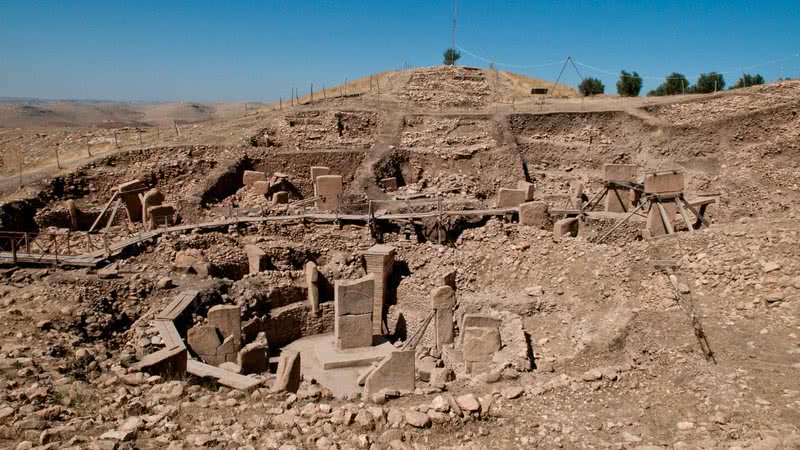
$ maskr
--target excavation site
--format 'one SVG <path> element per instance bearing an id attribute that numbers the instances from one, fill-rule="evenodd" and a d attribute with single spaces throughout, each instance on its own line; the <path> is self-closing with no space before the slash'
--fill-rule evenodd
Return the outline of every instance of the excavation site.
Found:
<path id="1" fill-rule="evenodd" d="M 795 202 L 800 200 L 800 80 L 790 80 L 709 94 L 585 99 L 566 85 L 543 87 L 509 72 L 452 65 L 391 71 L 211 119 L 211 111 L 192 106 L 193 119 L 160 124 L 141 115 L 98 124 L 0 127 L 0 295 L 0 447 L 22 449 L 485 449 L 489 448 L 764 449 L 800 448 L 800 230 Z M 12 147 L 20 152 L 17 164 L 8 157 Z"/>

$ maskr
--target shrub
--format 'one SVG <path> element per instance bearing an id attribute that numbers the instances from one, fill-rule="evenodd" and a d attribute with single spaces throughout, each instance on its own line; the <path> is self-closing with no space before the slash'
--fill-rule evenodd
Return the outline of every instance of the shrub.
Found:
<path id="1" fill-rule="evenodd" d="M 584 79 L 578 87 L 578 88 L 582 95 L 587 96 L 595 95 L 604 93 L 604 85 L 599 79 L 590 77 Z"/>
<path id="2" fill-rule="evenodd" d="M 455 65 L 458 60 L 460 59 L 461 55 L 459 51 L 454 48 L 449 48 L 444 51 L 443 56 L 443 61 L 445 65 Z"/>
<path id="3" fill-rule="evenodd" d="M 684 75 L 676 72 L 674 72 L 667 76 L 664 82 L 655 89 L 649 92 L 647 96 L 658 96 L 682 94 L 689 85 L 688 81 Z"/>
<path id="4" fill-rule="evenodd" d="M 690 89 L 690 93 L 712 93 L 723 89 L 725 85 L 723 75 L 715 72 L 711 72 L 707 74 L 703 73 L 699 76 L 697 81 Z"/>
<path id="5" fill-rule="evenodd" d="M 759 74 L 753 75 L 745 73 L 739 78 L 735 84 L 729 89 L 734 89 L 751 86 L 765 84 L 765 79 Z"/>
<path id="6" fill-rule="evenodd" d="M 642 84 L 642 79 L 637 72 L 628 73 L 624 70 L 622 70 L 616 85 L 617 91 L 620 96 L 631 97 L 638 96 L 641 90 Z"/>

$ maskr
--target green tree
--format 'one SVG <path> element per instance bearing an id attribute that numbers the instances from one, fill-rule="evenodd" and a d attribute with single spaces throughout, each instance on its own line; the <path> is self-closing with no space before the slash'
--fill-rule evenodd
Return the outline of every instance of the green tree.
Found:
<path id="1" fill-rule="evenodd" d="M 578 87 L 578 88 L 582 95 L 587 96 L 595 95 L 604 93 L 605 86 L 600 80 L 596 78 L 588 77 L 583 80 Z"/>
<path id="2" fill-rule="evenodd" d="M 461 55 L 457 49 L 453 48 L 449 48 L 444 51 L 443 56 L 443 61 L 445 65 L 455 65 L 458 60 L 460 59 Z"/>
<path id="3" fill-rule="evenodd" d="M 740 77 L 737 81 L 730 89 L 734 89 L 751 86 L 765 84 L 765 79 L 759 74 L 753 75 L 745 73 Z"/>
<path id="4" fill-rule="evenodd" d="M 628 73 L 624 70 L 622 70 L 616 85 L 617 91 L 620 96 L 631 97 L 639 96 L 642 86 L 642 79 L 637 72 Z"/>
<path id="5" fill-rule="evenodd" d="M 725 85 L 723 75 L 715 72 L 711 72 L 707 74 L 703 73 L 698 77 L 697 81 L 690 89 L 690 93 L 710 93 L 722 90 Z"/>
<path id="6" fill-rule="evenodd" d="M 688 81 L 684 75 L 676 72 L 674 72 L 667 76 L 664 82 L 655 89 L 649 92 L 647 96 L 658 96 L 682 94 L 689 86 Z"/>

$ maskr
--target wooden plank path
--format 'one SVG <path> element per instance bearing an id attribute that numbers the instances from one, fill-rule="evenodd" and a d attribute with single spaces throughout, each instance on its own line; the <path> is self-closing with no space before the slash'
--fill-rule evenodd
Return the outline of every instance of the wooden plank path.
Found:
<path id="1" fill-rule="evenodd" d="M 165 233 L 177 233 L 200 229 L 211 229 L 247 223 L 316 221 L 329 222 L 341 221 L 346 222 L 369 222 L 370 216 L 366 214 L 306 213 L 301 214 L 274 216 L 245 216 L 228 218 L 196 224 L 185 224 L 161 228 L 135 234 L 127 238 L 109 245 L 105 248 L 81 255 L 57 255 L 50 253 L 29 253 L 16 251 L 16 260 L 11 252 L 0 252 L 0 263 L 35 264 L 95 267 L 104 260 L 117 255 L 126 248 L 157 237 Z M 441 212 L 441 216 L 503 216 L 519 212 L 519 207 L 472 210 L 449 210 Z M 376 221 L 404 221 L 416 219 L 434 218 L 440 215 L 438 211 L 413 213 L 395 213 L 377 214 L 371 217 Z"/>

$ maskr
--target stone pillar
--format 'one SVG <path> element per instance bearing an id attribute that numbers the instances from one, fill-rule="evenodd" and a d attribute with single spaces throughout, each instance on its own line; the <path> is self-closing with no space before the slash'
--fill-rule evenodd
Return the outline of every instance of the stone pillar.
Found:
<path id="1" fill-rule="evenodd" d="M 285 191 L 279 191 L 274 193 L 272 198 L 272 202 L 274 205 L 283 204 L 287 204 L 289 200 L 289 193 Z"/>
<path id="2" fill-rule="evenodd" d="M 373 313 L 373 332 L 377 335 L 382 335 L 389 332 L 384 326 L 383 317 L 383 312 L 386 299 L 386 289 L 393 265 L 395 253 L 395 248 L 387 245 L 376 245 L 367 250 L 364 256 L 366 263 L 366 269 L 368 274 L 374 275 L 375 279 L 374 304 Z"/>
<path id="3" fill-rule="evenodd" d="M 467 373 L 480 373 L 488 371 L 492 368 L 494 355 L 501 347 L 501 339 L 500 330 L 501 320 L 493 317 L 473 314 L 464 316 L 462 329 L 463 337 L 463 357 Z"/>
<path id="4" fill-rule="evenodd" d="M 331 174 L 330 173 L 330 168 L 322 166 L 312 166 L 310 169 L 311 174 L 311 178 L 314 191 L 314 196 L 319 195 L 318 191 L 317 182 L 317 177 Z"/>
<path id="5" fill-rule="evenodd" d="M 317 201 L 316 204 L 317 208 L 324 210 L 333 210 L 337 208 L 339 200 L 338 196 L 343 192 L 343 187 L 342 176 L 338 175 L 325 175 L 323 176 L 318 176 L 316 180 L 317 194 L 323 198 Z"/>
<path id="6" fill-rule="evenodd" d="M 547 203 L 539 201 L 534 201 L 532 202 L 527 202 L 520 205 L 519 216 L 519 224 L 525 226 L 532 226 L 539 229 L 548 229 L 551 222 Z"/>
<path id="7" fill-rule="evenodd" d="M 139 180 L 132 180 L 132 181 L 124 183 L 116 187 L 118 194 L 122 201 L 131 222 L 140 222 L 142 219 L 142 203 L 139 196 L 140 193 L 146 190 L 146 186 Z"/>
<path id="8" fill-rule="evenodd" d="M 646 194 L 663 194 L 681 192 L 684 190 L 685 186 L 684 174 L 682 172 L 675 171 L 671 172 L 661 172 L 646 174 L 644 182 L 644 190 Z"/>
<path id="9" fill-rule="evenodd" d="M 216 305 L 208 310 L 208 319 L 209 325 L 216 327 L 224 340 L 231 336 L 233 337 L 233 351 L 237 354 L 241 346 L 241 318 L 239 305 Z"/>
<path id="10" fill-rule="evenodd" d="M 258 181 L 267 181 L 266 175 L 264 172 L 245 170 L 243 174 L 243 182 L 244 186 L 250 187 L 254 185 Z"/>
<path id="11" fill-rule="evenodd" d="M 336 347 L 339 350 L 372 346 L 373 326 L 373 301 L 375 277 L 371 274 L 356 280 L 335 280 L 334 297 L 335 319 L 334 328 Z"/>
<path id="12" fill-rule="evenodd" d="M 144 193 L 141 199 L 142 204 L 143 218 L 143 222 L 148 221 L 148 208 L 152 206 L 158 206 L 162 204 L 165 198 L 164 194 L 163 194 L 158 189 L 154 188 Z"/>
<path id="13" fill-rule="evenodd" d="M 616 188 L 616 194 L 614 189 L 610 189 L 606 195 L 605 202 L 605 211 L 610 212 L 625 212 L 629 211 L 632 205 L 632 194 L 631 190 L 627 189 Z M 604 167 L 604 181 L 632 182 L 635 181 L 637 166 L 633 164 L 606 164 Z"/>
<path id="14" fill-rule="evenodd" d="M 453 321 L 453 310 L 456 302 L 455 291 L 449 286 L 441 286 L 432 290 L 431 295 L 432 305 L 435 312 L 435 324 L 436 348 L 441 349 L 443 345 L 452 344 L 454 340 Z"/>
<path id="15" fill-rule="evenodd" d="M 306 262 L 305 270 L 305 274 L 308 293 L 308 300 L 313 314 L 319 314 L 319 292 L 318 281 L 319 275 L 317 265 L 312 261 Z"/>
<path id="16" fill-rule="evenodd" d="M 517 181 L 517 190 L 522 190 L 526 192 L 525 201 L 530 201 L 534 200 L 534 184 L 526 181 Z"/>
<path id="17" fill-rule="evenodd" d="M 280 355 L 275 383 L 270 390 L 277 393 L 282 391 L 294 393 L 298 391 L 300 385 L 301 369 L 301 357 L 299 352 L 292 350 L 283 350 Z"/>
<path id="18" fill-rule="evenodd" d="M 77 231 L 79 226 L 79 210 L 78 210 L 74 200 L 70 199 L 66 200 L 65 204 L 70 220 L 71 228 L 73 231 Z"/>
<path id="19" fill-rule="evenodd" d="M 244 249 L 248 259 L 249 269 L 249 273 L 252 274 L 260 272 L 265 270 L 266 257 L 266 253 L 259 247 L 255 245 L 250 244 L 246 245 Z"/>
<path id="20" fill-rule="evenodd" d="M 497 208 L 505 208 L 518 207 L 520 204 L 525 202 L 528 195 L 528 190 L 500 188 L 497 194 Z"/>

